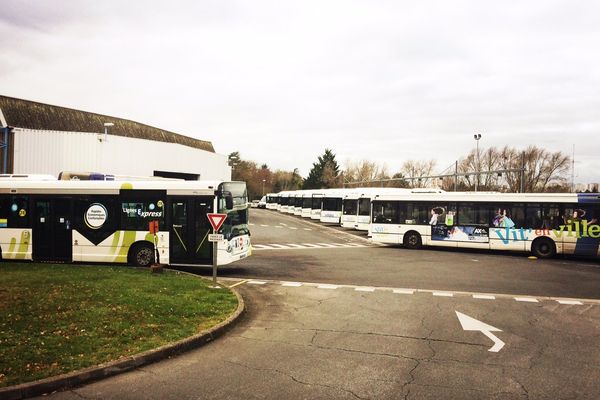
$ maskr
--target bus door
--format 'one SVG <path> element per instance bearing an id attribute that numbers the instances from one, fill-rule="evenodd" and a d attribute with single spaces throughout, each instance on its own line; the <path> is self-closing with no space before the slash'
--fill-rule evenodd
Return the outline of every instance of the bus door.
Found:
<path id="1" fill-rule="evenodd" d="M 199 264 L 210 265 L 212 262 L 212 248 L 211 244 L 208 240 L 208 235 L 212 230 L 206 214 L 212 213 L 214 197 L 207 196 L 205 197 L 178 197 L 172 198 L 171 203 L 172 222 L 170 233 L 170 262 L 175 264 L 179 263 L 184 264 Z"/>
<path id="2" fill-rule="evenodd" d="M 34 200 L 34 210 L 33 238 L 32 247 L 34 260 L 72 262 L 72 252 L 71 205 L 69 199 L 48 199 L 40 198 Z"/>

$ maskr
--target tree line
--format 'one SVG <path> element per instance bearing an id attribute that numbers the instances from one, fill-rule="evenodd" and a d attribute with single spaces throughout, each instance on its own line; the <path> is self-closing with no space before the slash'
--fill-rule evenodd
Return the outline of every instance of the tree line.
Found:
<path id="1" fill-rule="evenodd" d="M 263 194 L 285 190 L 336 188 L 347 187 L 393 187 L 404 188 L 427 187 L 438 187 L 448 191 L 471 191 L 476 189 L 481 191 L 526 192 L 567 192 L 571 190 L 568 177 L 571 170 L 571 160 L 569 156 L 559 151 L 553 152 L 534 146 L 530 146 L 523 150 L 508 146 L 502 148 L 492 147 L 479 150 L 473 150 L 440 173 L 436 160 L 408 160 L 402 163 L 400 169 L 392 173 L 386 165 L 367 160 L 354 161 L 350 160 L 346 162 L 345 168 L 341 168 L 332 149 L 326 149 L 315 161 L 306 179 L 300 176 L 297 168 L 292 171 L 271 170 L 267 165 L 241 159 L 239 151 L 229 154 L 229 164 L 232 168 L 232 179 L 246 181 L 250 198 L 260 198 Z"/>

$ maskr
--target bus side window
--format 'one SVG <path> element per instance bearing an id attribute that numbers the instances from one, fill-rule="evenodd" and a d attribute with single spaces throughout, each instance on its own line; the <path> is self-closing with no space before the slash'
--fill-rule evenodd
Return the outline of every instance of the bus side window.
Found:
<path id="1" fill-rule="evenodd" d="M 487 225 L 491 215 L 491 207 L 489 204 L 481 203 L 477 203 L 475 204 L 476 212 L 476 224 L 479 225 Z"/>
<path id="2" fill-rule="evenodd" d="M 404 224 L 406 223 L 408 207 L 407 203 L 403 202 L 399 202 L 398 204 L 397 202 L 398 212 L 398 218 L 396 223 L 400 224 Z"/>
<path id="3" fill-rule="evenodd" d="M 526 205 L 526 220 L 525 227 L 534 229 L 538 229 L 542 228 L 543 220 L 542 215 L 542 208 L 540 204 L 535 203 L 531 203 Z"/>
<path id="4" fill-rule="evenodd" d="M 558 229 L 561 224 L 563 224 L 560 211 L 560 206 L 557 204 L 547 204 L 543 206 L 542 221 L 542 229 Z"/>
<path id="5" fill-rule="evenodd" d="M 379 202 L 373 202 L 372 218 L 372 222 L 375 223 L 379 223 L 383 222 L 382 217 L 383 219 L 383 208 L 381 203 Z"/>
<path id="6" fill-rule="evenodd" d="M 464 225 L 472 225 L 476 224 L 476 215 L 477 211 L 473 203 L 459 203 L 458 208 L 458 222 L 455 221 L 455 224 Z"/>

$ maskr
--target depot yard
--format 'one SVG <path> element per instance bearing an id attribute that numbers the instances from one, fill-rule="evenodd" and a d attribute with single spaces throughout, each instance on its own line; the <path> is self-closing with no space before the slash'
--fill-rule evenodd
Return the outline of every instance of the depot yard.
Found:
<path id="1" fill-rule="evenodd" d="M 166 272 L 162 274 L 150 274 L 147 269 L 137 269 L 122 267 L 17 263 L 5 263 L 0 266 L 0 316 L 0 387 L 31 381 L 95 365 L 139 353 L 190 336 L 224 321 L 237 308 L 237 299 L 230 291 L 210 289 L 208 281 L 177 272 Z"/>

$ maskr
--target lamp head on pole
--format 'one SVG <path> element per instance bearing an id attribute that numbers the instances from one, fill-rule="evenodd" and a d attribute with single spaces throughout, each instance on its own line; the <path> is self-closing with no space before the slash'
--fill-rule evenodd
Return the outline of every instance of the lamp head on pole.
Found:
<path id="1" fill-rule="evenodd" d="M 481 139 L 482 135 L 480 134 L 474 134 L 474 139 L 477 140 Z"/>

